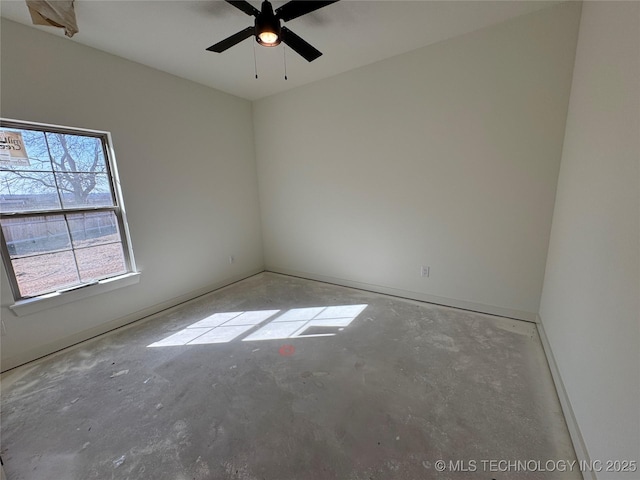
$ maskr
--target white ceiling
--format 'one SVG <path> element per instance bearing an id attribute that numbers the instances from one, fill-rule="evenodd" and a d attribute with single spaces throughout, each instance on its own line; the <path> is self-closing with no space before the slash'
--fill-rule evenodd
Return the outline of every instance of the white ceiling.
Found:
<path id="1" fill-rule="evenodd" d="M 558 0 L 546 1 L 416 1 L 388 0 L 384 1 L 344 0 L 285 23 L 289 28 L 325 54 L 310 64 L 287 47 L 286 56 L 288 80 L 284 79 L 283 45 L 273 48 L 261 47 L 251 38 L 220 54 L 205 51 L 207 47 L 253 24 L 253 18 L 221 0 L 194 1 L 190 0 L 159 1 L 121 0 L 76 0 L 75 6 L 79 32 L 70 40 L 251 100 L 257 99 L 325 78 L 439 41 L 466 33 L 556 4 Z M 24 0 L 2 0 L 0 13 L 4 17 L 32 27 Z M 50 27 L 33 27 L 63 37 L 62 30 Z M 254 77 L 254 44 L 259 78 Z M 286 2 L 273 0 L 274 9 Z M 250 1 L 256 8 L 260 8 L 260 1 Z"/>

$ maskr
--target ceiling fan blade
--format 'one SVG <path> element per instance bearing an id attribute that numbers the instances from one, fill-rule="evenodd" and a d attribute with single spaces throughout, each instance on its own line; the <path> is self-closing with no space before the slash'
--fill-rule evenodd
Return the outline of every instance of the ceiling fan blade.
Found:
<path id="1" fill-rule="evenodd" d="M 237 44 L 249 37 L 255 34 L 255 27 L 251 26 L 217 43 L 206 49 L 208 51 L 220 53 Z"/>
<path id="2" fill-rule="evenodd" d="M 246 1 L 244 0 L 225 0 L 230 4 L 249 15 L 256 17 L 260 14 L 260 11 Z"/>
<path id="3" fill-rule="evenodd" d="M 323 1 L 307 0 L 292 0 L 276 9 L 275 12 L 276 17 L 286 22 L 331 4 L 337 2 L 338 0 Z"/>
<path id="4" fill-rule="evenodd" d="M 281 31 L 282 33 L 282 41 L 309 62 L 314 60 L 323 54 L 296 34 L 283 25 Z"/>

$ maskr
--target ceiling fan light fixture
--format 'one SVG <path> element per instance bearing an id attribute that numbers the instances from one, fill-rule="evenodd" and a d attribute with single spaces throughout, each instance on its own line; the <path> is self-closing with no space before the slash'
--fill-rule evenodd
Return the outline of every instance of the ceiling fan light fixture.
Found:
<path id="1" fill-rule="evenodd" d="M 271 4 L 268 2 L 263 2 L 262 10 L 255 20 L 256 35 L 256 39 L 259 44 L 265 46 L 270 47 L 279 45 L 281 41 L 281 27 L 279 19 L 274 14 Z"/>
<path id="2" fill-rule="evenodd" d="M 263 31 L 258 34 L 258 41 L 261 45 L 266 46 L 277 46 L 280 42 L 280 38 L 278 34 L 274 32 L 268 31 Z"/>

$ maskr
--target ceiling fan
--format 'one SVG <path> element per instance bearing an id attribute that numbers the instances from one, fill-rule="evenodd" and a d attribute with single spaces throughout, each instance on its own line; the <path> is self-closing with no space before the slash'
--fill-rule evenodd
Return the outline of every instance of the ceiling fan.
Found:
<path id="1" fill-rule="evenodd" d="M 230 4 L 249 15 L 255 17 L 254 26 L 249 27 L 213 45 L 205 50 L 220 53 L 224 51 L 253 35 L 259 44 L 268 47 L 278 46 L 282 41 L 293 50 L 310 62 L 323 54 L 285 26 L 281 26 L 281 21 L 286 22 L 321 8 L 337 1 L 292 0 L 278 8 L 274 11 L 270 2 L 266 0 L 262 3 L 260 11 L 245 0 L 225 0 Z"/>

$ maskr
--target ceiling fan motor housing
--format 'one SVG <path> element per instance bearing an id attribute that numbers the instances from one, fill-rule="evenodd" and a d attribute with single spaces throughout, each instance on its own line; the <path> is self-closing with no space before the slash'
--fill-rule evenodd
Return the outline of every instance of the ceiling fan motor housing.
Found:
<path id="1" fill-rule="evenodd" d="M 264 1 L 261 10 L 260 14 L 256 16 L 255 23 L 255 36 L 258 43 L 264 46 L 276 46 L 280 44 L 282 36 L 280 20 L 275 15 L 271 5 L 268 1 Z M 263 39 L 265 33 L 273 33 L 276 37 L 275 41 L 266 42 Z"/>

